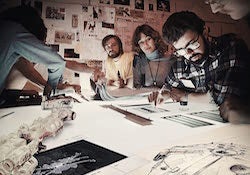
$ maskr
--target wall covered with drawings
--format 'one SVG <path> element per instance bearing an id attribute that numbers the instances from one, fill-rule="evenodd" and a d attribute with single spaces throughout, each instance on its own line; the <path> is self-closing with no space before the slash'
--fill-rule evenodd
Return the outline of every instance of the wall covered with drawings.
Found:
<path id="1" fill-rule="evenodd" d="M 74 58 L 82 60 L 95 59 L 102 60 L 106 58 L 106 55 L 101 45 L 102 38 L 109 34 L 117 34 L 122 39 L 125 51 L 131 51 L 131 40 L 134 29 L 139 25 L 145 23 L 149 24 L 159 31 L 161 31 L 161 27 L 164 21 L 165 20 L 154 20 L 157 19 L 166 19 L 170 12 L 170 1 L 168 0 L 162 2 L 168 2 L 168 6 L 164 8 L 162 6 L 157 5 L 157 1 L 134 1 L 136 2 L 128 1 L 119 1 L 115 0 L 112 2 L 99 0 L 101 1 L 91 1 L 87 4 L 77 3 L 67 3 L 67 1 L 61 2 L 43 1 L 42 16 L 48 29 L 47 44 L 59 45 L 59 53 L 67 59 Z M 147 5 L 150 8 L 146 8 Z"/>

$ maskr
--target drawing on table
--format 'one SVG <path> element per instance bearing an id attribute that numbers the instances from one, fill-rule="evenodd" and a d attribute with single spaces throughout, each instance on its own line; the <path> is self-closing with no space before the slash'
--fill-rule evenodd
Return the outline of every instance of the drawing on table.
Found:
<path id="1" fill-rule="evenodd" d="M 75 170 L 78 166 L 78 164 L 87 163 L 87 162 L 91 162 L 93 163 L 97 161 L 94 159 L 89 158 L 89 156 L 81 156 L 81 153 L 76 152 L 75 155 L 69 157 L 63 158 L 51 163 L 52 164 L 44 164 L 40 167 L 36 168 L 36 173 L 35 171 L 34 175 L 38 175 L 55 174 L 61 174 L 65 171 L 70 170 L 68 169 L 75 168 Z"/>
<path id="2" fill-rule="evenodd" d="M 85 174 L 95 170 L 113 163 L 126 158 L 126 156 L 120 154 L 86 141 L 85 140 L 81 140 L 76 142 L 65 145 L 43 152 L 38 154 L 34 156 L 38 161 L 38 165 L 33 175 L 52 175 L 61 174 L 65 175 L 78 174 Z"/>
<path id="3" fill-rule="evenodd" d="M 153 160 L 157 163 L 153 165 L 147 175 L 163 174 L 180 175 L 203 175 L 211 174 L 222 175 L 229 174 L 242 175 L 246 175 L 250 174 L 250 148 L 246 146 L 241 145 L 232 143 L 211 143 L 207 144 L 199 144 L 184 146 L 175 146 L 171 148 L 165 150 L 159 153 L 155 156 Z"/>
<path id="4" fill-rule="evenodd" d="M 186 116 L 182 115 L 175 115 L 171 116 L 165 116 L 161 118 L 174 122 L 187 126 L 193 128 L 212 125 L 214 124 L 210 123 L 200 120 Z"/>
<path id="5" fill-rule="evenodd" d="M 148 106 L 144 105 L 146 106 L 139 107 L 137 108 L 133 108 L 133 109 L 147 114 L 158 113 L 165 112 L 169 112 L 169 110 L 153 106 L 152 105 Z"/>
<path id="6" fill-rule="evenodd" d="M 189 114 L 191 115 L 207 119 L 223 123 L 224 123 L 228 122 L 224 120 L 223 119 L 220 115 L 219 113 L 213 113 L 213 111 L 206 111 L 208 112 L 204 111 L 200 111 L 202 112 L 194 112 Z"/>

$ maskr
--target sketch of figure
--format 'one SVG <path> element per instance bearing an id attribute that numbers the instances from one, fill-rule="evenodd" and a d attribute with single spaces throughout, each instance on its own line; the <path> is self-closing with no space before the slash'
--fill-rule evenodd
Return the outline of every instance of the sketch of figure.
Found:
<path id="1" fill-rule="evenodd" d="M 98 19 L 98 14 L 94 7 L 93 8 L 93 19 Z"/>
<path id="2" fill-rule="evenodd" d="M 162 11 L 170 12 L 170 4 L 169 0 L 157 0 L 157 10 Z"/>
<path id="3" fill-rule="evenodd" d="M 73 28 L 77 28 L 78 26 L 78 15 L 72 15 L 72 26 Z"/>
<path id="4" fill-rule="evenodd" d="M 97 30 L 96 21 L 84 21 L 84 36 L 93 37 L 97 37 L 97 32 L 96 28 Z"/>
<path id="5" fill-rule="evenodd" d="M 160 171 L 164 171 L 173 175 L 181 174 L 190 175 L 197 174 L 195 175 L 210 174 L 215 174 L 219 175 L 230 174 L 235 173 L 235 175 L 250 175 L 250 148 L 244 146 L 231 143 L 212 143 L 208 144 L 200 144 L 185 146 L 175 146 L 157 154 L 154 159 L 157 163 L 152 167 L 148 175 L 152 174 L 156 170 Z"/>
<path id="6" fill-rule="evenodd" d="M 59 159 L 56 161 L 54 161 L 50 164 L 45 164 L 41 167 L 38 167 L 35 172 L 34 175 L 40 175 L 57 174 L 62 174 L 63 172 L 68 170 L 72 168 L 76 169 L 78 166 L 78 164 L 87 163 L 94 163 L 97 161 L 94 159 L 89 158 L 89 156 L 81 156 L 81 153 L 77 153 L 77 151 L 73 156 L 60 159 Z"/>
<path id="7" fill-rule="evenodd" d="M 50 19 L 63 20 L 65 19 L 65 8 L 49 7 L 49 5 L 46 9 L 46 18 Z"/>
<path id="8" fill-rule="evenodd" d="M 144 10 L 144 0 L 135 0 L 135 9 L 139 9 Z"/>

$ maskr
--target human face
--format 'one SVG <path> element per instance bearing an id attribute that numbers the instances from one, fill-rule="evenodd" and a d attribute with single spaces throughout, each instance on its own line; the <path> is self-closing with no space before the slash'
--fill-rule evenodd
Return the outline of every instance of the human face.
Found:
<path id="1" fill-rule="evenodd" d="M 107 53 L 109 57 L 114 58 L 118 58 L 116 57 L 120 56 L 120 51 L 118 42 L 114 39 L 116 38 L 110 38 L 106 43 L 104 46 L 105 50 Z"/>
<path id="2" fill-rule="evenodd" d="M 211 9 L 213 13 L 217 13 L 218 12 L 224 14 L 230 15 L 232 19 L 237 20 L 247 15 L 250 11 L 250 1 L 248 0 L 206 0 L 205 3 L 210 4 Z"/>
<path id="3" fill-rule="evenodd" d="M 175 55 L 179 56 L 183 56 L 187 59 L 193 62 L 200 62 L 198 61 L 202 58 L 205 51 L 205 47 L 204 43 L 203 38 L 196 33 L 191 31 L 192 30 L 188 30 L 179 40 L 173 43 L 173 45 L 175 49 Z"/>
<path id="4" fill-rule="evenodd" d="M 138 44 L 141 49 L 145 54 L 149 54 L 155 51 L 156 50 L 155 41 L 149 36 L 144 35 L 146 34 L 141 33 L 140 36 L 140 41 L 139 39 Z"/>

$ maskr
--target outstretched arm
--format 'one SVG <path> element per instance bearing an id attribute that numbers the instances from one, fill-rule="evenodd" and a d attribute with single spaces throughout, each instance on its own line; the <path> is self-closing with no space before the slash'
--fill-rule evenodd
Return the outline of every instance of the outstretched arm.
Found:
<path id="1" fill-rule="evenodd" d="M 15 64 L 15 66 L 26 78 L 40 86 L 48 88 L 48 92 L 51 88 L 47 83 L 47 82 L 42 76 L 34 67 L 33 63 L 32 63 L 24 58 L 22 56 Z M 69 83 L 63 84 L 64 83 L 60 83 L 57 85 L 57 89 L 64 89 L 68 87 L 73 87 L 76 92 L 80 92 L 81 90 L 81 89 L 80 85 L 68 84 Z"/>
<path id="2" fill-rule="evenodd" d="M 24 58 L 22 56 L 15 64 L 14 66 L 28 79 L 33 82 L 40 86 L 45 87 L 45 86 L 47 83 L 47 82 L 41 75 L 34 67 L 33 63 L 32 63 Z"/>
<path id="3" fill-rule="evenodd" d="M 85 63 L 81 63 L 76 61 L 68 60 L 66 62 L 66 68 L 67 68 L 74 71 L 83 72 L 91 73 L 95 71 L 95 68 L 90 67 Z"/>

